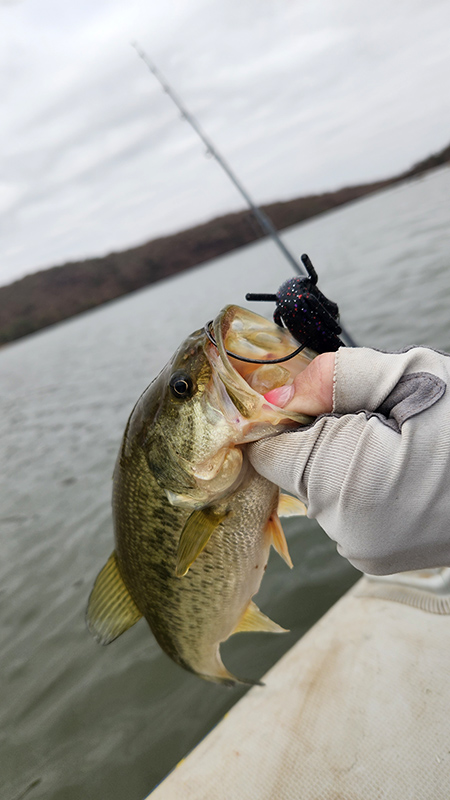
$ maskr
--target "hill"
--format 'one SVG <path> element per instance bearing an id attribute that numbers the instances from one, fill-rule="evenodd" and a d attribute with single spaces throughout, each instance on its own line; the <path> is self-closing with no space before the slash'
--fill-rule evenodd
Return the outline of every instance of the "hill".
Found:
<path id="1" fill-rule="evenodd" d="M 0 344 L 4 344 L 112 300 L 261 238 L 263 234 L 249 210 L 220 217 L 170 236 L 158 238 L 140 246 L 120 252 L 114 252 L 102 257 L 64 264 L 29 275 L 0 289 Z M 271 204 L 263 207 L 278 231 L 353 200 L 413 177 L 450 161 L 450 145 L 442 151 L 429 157 L 401 175 L 381 181 L 346 188 L 336 191 Z"/>

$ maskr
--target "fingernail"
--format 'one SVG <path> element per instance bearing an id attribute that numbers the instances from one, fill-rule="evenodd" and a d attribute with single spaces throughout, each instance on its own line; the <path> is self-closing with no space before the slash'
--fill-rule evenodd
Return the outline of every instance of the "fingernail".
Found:
<path id="1" fill-rule="evenodd" d="M 272 404 L 282 408 L 293 398 L 295 391 L 294 385 L 286 385 L 281 387 L 273 389 L 264 395 L 265 399 Z"/>

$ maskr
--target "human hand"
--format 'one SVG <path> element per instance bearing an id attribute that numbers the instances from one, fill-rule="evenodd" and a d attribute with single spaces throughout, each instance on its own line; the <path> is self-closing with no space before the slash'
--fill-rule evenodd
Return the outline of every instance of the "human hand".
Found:
<path id="1" fill-rule="evenodd" d="M 272 390 L 265 395 L 266 399 L 273 404 L 290 411 L 294 411 L 313 416 L 318 416 L 332 411 L 333 401 L 333 380 L 335 365 L 335 352 L 320 354 L 312 361 L 304 371 L 297 375 L 292 385 L 280 387 Z"/>
<path id="2" fill-rule="evenodd" d="M 319 355 L 295 381 L 294 390 L 277 389 L 267 395 L 267 399 L 289 409 L 320 415 L 311 426 L 255 443 L 249 447 L 250 460 L 261 474 L 302 499 L 308 507 L 308 516 L 316 518 L 330 537 L 337 542 L 338 551 L 364 572 L 381 574 L 450 564 L 450 393 L 444 394 L 450 376 L 450 357 L 420 346 L 398 354 L 381 353 L 367 348 L 341 348 L 337 353 Z"/>

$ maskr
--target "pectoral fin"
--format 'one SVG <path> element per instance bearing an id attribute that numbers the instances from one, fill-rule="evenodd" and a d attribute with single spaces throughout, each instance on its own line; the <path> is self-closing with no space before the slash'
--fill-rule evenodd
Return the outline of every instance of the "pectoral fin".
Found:
<path id="1" fill-rule="evenodd" d="M 252 600 L 250 602 L 244 614 L 236 627 L 233 631 L 233 633 L 253 631 L 260 631 L 278 633 L 289 632 L 280 626 L 265 615 L 260 610 Z"/>
<path id="2" fill-rule="evenodd" d="M 183 577 L 188 571 L 192 564 L 205 547 L 213 533 L 222 521 L 228 516 L 228 512 L 224 513 L 219 513 L 210 508 L 206 508 L 194 511 L 189 517 L 184 527 L 180 537 L 177 554 L 176 577 Z"/>
<path id="3" fill-rule="evenodd" d="M 287 517 L 300 515 L 303 516 L 307 514 L 307 509 L 304 503 L 301 502 L 298 498 L 285 494 L 280 494 L 279 502 L 277 512 L 279 516 Z"/>
<path id="4" fill-rule="evenodd" d="M 274 512 L 268 522 L 266 531 L 271 538 L 271 542 L 275 549 L 287 564 L 290 568 L 294 567 L 289 553 L 285 535 L 280 522 L 277 512 Z"/>
<path id="5" fill-rule="evenodd" d="M 86 615 L 86 621 L 89 630 L 100 644 L 108 644 L 134 625 L 142 616 L 130 595 L 124 583 L 119 571 L 115 552 L 113 552 L 96 579 L 89 600 Z"/>

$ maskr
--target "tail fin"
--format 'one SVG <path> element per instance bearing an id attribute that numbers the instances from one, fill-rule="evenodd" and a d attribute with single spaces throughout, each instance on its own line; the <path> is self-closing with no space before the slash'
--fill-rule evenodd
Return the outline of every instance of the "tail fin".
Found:
<path id="1" fill-rule="evenodd" d="M 233 687 L 238 684 L 252 686 L 265 686 L 260 680 L 247 678 L 238 678 L 233 675 L 227 670 L 222 661 L 219 650 L 219 645 L 211 655 L 211 659 L 203 660 L 200 668 L 193 670 L 198 676 L 208 681 L 218 683 L 228 687 Z"/>

